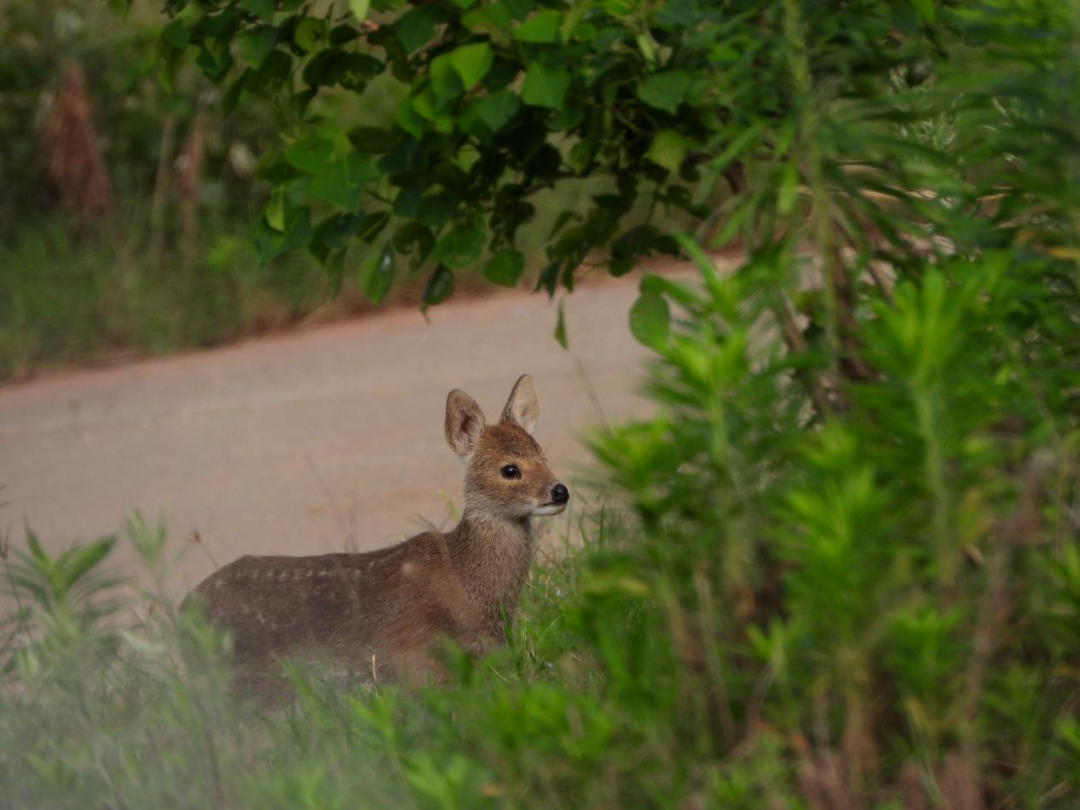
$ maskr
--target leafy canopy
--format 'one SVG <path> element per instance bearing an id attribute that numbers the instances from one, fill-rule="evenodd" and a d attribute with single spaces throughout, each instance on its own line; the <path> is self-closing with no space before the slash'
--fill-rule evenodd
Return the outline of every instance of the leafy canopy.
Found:
<path id="1" fill-rule="evenodd" d="M 448 0 L 303 3 L 298 0 L 173 0 L 167 6 L 174 18 L 161 39 L 167 69 L 191 51 L 207 76 L 226 85 L 224 104 L 232 109 L 251 96 L 276 99 L 292 120 L 280 152 L 265 156 L 259 173 L 275 190 L 255 229 L 262 260 L 304 247 L 325 263 L 336 284 L 343 276 L 350 244 L 369 244 L 390 277 L 399 263 L 433 267 L 431 293 L 445 290 L 455 271 L 482 266 L 492 282 L 514 285 L 525 266 L 518 231 L 537 215 L 537 192 L 586 177 L 593 191 L 587 211 L 566 210 L 557 215 L 537 287 L 571 289 L 585 261 L 597 255 L 618 276 L 652 253 L 681 255 L 668 226 L 696 227 L 704 222 L 721 243 L 746 230 L 776 230 L 763 211 L 795 215 L 806 173 L 817 170 L 796 135 L 805 105 L 883 99 L 896 76 L 923 82 L 942 38 L 950 36 L 943 4 L 863 0 L 856 5 L 822 2 L 792 29 L 784 4 L 682 0 L 664 3 L 510 0 Z M 393 122 L 349 128 L 322 98 L 337 95 L 367 100 L 387 91 L 401 98 Z M 763 166 L 748 197 L 747 170 Z M 359 263 L 362 287 L 369 288 L 369 263 Z M 734 194 L 739 203 L 717 209 L 717 201 Z"/>

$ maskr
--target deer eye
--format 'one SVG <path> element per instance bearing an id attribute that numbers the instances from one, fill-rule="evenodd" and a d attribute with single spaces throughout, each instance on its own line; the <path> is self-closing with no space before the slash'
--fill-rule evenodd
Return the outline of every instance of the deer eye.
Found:
<path id="1" fill-rule="evenodd" d="M 509 464 L 501 467 L 501 473 L 503 477 L 509 479 L 520 478 L 521 474 L 519 468 L 515 465 Z"/>

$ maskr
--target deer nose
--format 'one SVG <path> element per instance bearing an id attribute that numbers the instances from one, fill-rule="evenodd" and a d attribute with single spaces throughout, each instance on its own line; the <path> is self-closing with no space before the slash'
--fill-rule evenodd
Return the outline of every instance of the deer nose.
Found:
<path id="1" fill-rule="evenodd" d="M 564 504 L 568 502 L 570 495 L 567 487 L 563 483 L 558 483 L 553 486 L 551 494 L 552 501 L 557 504 Z"/>

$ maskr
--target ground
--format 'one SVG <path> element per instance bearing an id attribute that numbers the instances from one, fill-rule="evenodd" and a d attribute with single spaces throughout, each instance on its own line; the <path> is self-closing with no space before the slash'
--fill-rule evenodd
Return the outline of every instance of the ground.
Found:
<path id="1" fill-rule="evenodd" d="M 526 371 L 534 376 L 542 409 L 537 435 L 555 470 L 581 495 L 578 483 L 588 457 L 577 437 L 601 420 L 648 412 L 648 405 L 634 394 L 647 353 L 629 333 L 627 314 L 637 294 L 636 282 L 628 280 L 583 287 L 566 299 L 569 352 L 552 338 L 557 312 L 545 295 L 517 292 L 449 303 L 430 311 L 430 324 L 416 310 L 398 310 L 358 320 L 176 357 L 58 375 L 0 389 L 0 502 L 0 528 L 11 524 L 13 541 L 21 544 L 24 518 L 53 552 L 71 543 L 119 530 L 126 510 L 138 507 L 148 518 L 163 516 L 176 546 L 197 532 L 205 551 L 194 547 L 176 573 L 176 588 L 187 588 L 219 566 L 247 553 L 306 554 L 388 545 L 417 532 L 427 520 L 445 528 L 451 520 L 449 503 L 460 505 L 461 468 L 442 437 L 445 396 L 455 386 L 474 396 L 491 419 L 496 418 L 515 379 Z M 572 509 L 555 530 L 564 530 L 575 513 Z"/>

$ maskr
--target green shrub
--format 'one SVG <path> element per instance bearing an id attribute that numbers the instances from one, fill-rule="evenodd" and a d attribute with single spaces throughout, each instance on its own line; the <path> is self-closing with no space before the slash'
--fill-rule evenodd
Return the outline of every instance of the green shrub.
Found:
<path id="1" fill-rule="evenodd" d="M 421 806 L 1072 806 L 1080 802 L 1080 724 L 1076 716 L 1080 639 L 1080 279 L 1078 265 L 1076 2 L 798 4 L 792 0 L 764 10 L 685 2 L 648 10 L 610 2 L 584 8 L 588 24 L 668 35 L 672 24 L 720 71 L 733 29 L 755 79 L 732 89 L 760 118 L 723 120 L 703 159 L 716 172 L 736 153 L 746 158 L 752 181 L 714 220 L 724 238 L 742 232 L 748 258 L 735 272 L 721 276 L 693 238 L 671 239 L 701 270 L 696 284 L 646 275 L 629 327 L 655 354 L 645 383 L 657 415 L 595 433 L 590 440 L 609 504 L 567 558 L 533 571 L 508 649 L 482 662 L 448 652 L 449 683 L 411 693 L 387 688 L 335 688 L 309 673 L 295 673 L 296 702 L 266 715 L 226 697 L 222 641 L 201 627 L 144 621 L 141 628 L 95 622 L 96 631 L 57 636 L 56 601 L 37 599 L 14 641 L 1 699 L 0 781 L 17 786 L 11 804 L 337 804 L 407 802 Z M 256 24 L 221 2 L 182 19 L 212 58 L 222 56 L 209 20 Z M 728 24 L 709 27 L 666 16 L 685 9 L 718 13 Z M 615 54 L 651 76 L 637 38 Z M 533 16 L 537 27 L 576 9 L 551 6 Z M 448 144 L 433 115 L 430 159 Z M 306 16 L 287 24 L 294 45 Z M 413 74 L 422 95 L 428 64 Z M 275 3 L 254 4 L 274 21 Z"/>

